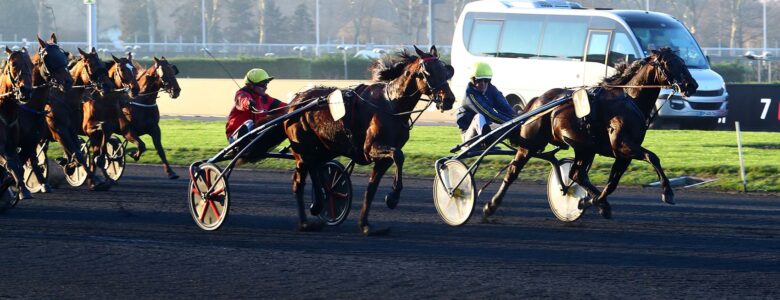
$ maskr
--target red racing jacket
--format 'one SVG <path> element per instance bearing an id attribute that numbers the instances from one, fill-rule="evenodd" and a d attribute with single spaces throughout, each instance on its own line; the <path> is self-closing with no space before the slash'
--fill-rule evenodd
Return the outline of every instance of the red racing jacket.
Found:
<path id="1" fill-rule="evenodd" d="M 270 110 L 287 106 L 287 104 L 268 95 L 262 96 L 253 91 L 252 89 L 244 87 L 237 91 L 234 98 L 234 105 L 228 116 L 226 126 L 226 135 L 229 136 L 245 122 L 252 119 L 255 127 L 269 119 L 286 113 L 286 109 L 281 109 L 275 110 L 269 113 L 253 113 L 250 109 L 250 102 L 254 104 L 255 109 L 260 110 Z"/>

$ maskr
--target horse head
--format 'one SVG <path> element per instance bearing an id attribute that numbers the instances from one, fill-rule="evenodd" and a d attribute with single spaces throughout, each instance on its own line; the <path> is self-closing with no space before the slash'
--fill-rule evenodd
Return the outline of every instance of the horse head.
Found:
<path id="1" fill-rule="evenodd" d="M 170 94 L 171 98 L 175 99 L 179 96 L 181 89 L 177 81 L 176 76 L 179 72 L 178 68 L 174 65 L 168 62 L 166 58 L 163 56 L 159 60 L 156 56 L 154 59 L 155 65 L 151 68 L 154 69 L 154 73 L 158 76 L 160 85 L 162 89 L 166 92 Z"/>
<path id="2" fill-rule="evenodd" d="M 81 72 L 81 80 L 86 85 L 93 85 L 98 92 L 103 96 L 112 90 L 112 83 L 109 78 L 107 70 L 104 63 L 100 60 L 95 48 L 93 47 L 89 53 L 83 51 L 82 49 L 78 48 L 78 50 L 81 56 L 79 61 L 86 72 Z"/>
<path id="3" fill-rule="evenodd" d="M 36 65 L 42 77 L 46 82 L 61 86 L 63 91 L 67 91 L 73 86 L 73 79 L 67 68 L 68 62 L 68 54 L 57 45 L 57 40 L 56 36 L 53 32 L 48 42 L 43 41 L 39 36 L 38 39 L 40 48 L 37 54 L 38 59 L 33 61 L 37 61 Z"/>
<path id="4" fill-rule="evenodd" d="M 679 86 L 683 95 L 687 97 L 695 93 L 698 87 L 697 83 L 690 73 L 686 65 L 684 60 L 677 55 L 669 48 L 663 48 L 659 50 L 653 50 L 650 56 L 648 57 L 650 65 L 654 67 L 656 79 L 660 82 L 675 86 Z"/>
<path id="5" fill-rule="evenodd" d="M 419 57 L 420 65 L 418 75 L 416 78 L 418 90 L 429 96 L 431 100 L 435 102 L 437 109 L 443 112 L 452 108 L 455 98 L 449 86 L 448 81 L 454 75 L 454 68 L 438 59 L 438 52 L 435 46 L 431 46 L 429 52 L 424 52 L 414 46 L 415 51 Z"/>
<path id="6" fill-rule="evenodd" d="M 130 97 L 133 98 L 139 94 L 140 88 L 136 78 L 135 68 L 132 63 L 132 55 L 130 52 L 127 57 L 118 58 L 112 54 L 113 61 L 110 65 L 108 72 L 109 76 L 114 84 L 114 87 L 126 89 Z"/>
<path id="7" fill-rule="evenodd" d="M 32 88 L 32 67 L 31 60 L 25 48 L 18 50 L 12 50 L 6 47 L 5 50 L 8 56 L 7 61 L 0 76 L 0 92 L 5 96 L 14 96 L 18 102 L 24 104 L 31 98 Z"/>

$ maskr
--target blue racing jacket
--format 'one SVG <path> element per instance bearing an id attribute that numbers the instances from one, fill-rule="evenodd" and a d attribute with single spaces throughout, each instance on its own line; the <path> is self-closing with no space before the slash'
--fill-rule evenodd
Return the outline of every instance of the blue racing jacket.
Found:
<path id="1" fill-rule="evenodd" d="M 494 85 L 490 84 L 484 94 L 479 91 L 470 83 L 466 90 L 466 94 L 462 101 L 461 106 L 458 110 L 456 117 L 457 126 L 462 130 L 467 129 L 471 123 L 474 116 L 478 113 L 484 115 L 488 121 L 488 124 L 493 123 L 501 124 L 514 118 L 516 114 L 513 110 L 504 96 Z"/>

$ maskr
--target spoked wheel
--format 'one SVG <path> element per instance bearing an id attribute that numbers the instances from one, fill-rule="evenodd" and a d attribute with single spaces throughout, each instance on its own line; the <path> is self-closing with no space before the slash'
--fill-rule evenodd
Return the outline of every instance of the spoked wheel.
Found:
<path id="1" fill-rule="evenodd" d="M 114 181 L 118 181 L 121 177 L 125 168 L 126 159 L 126 155 L 125 148 L 126 144 L 122 143 L 117 137 L 113 136 L 109 138 L 109 139 L 106 145 L 106 154 L 105 165 L 104 167 L 109 178 Z"/>
<path id="2" fill-rule="evenodd" d="M 208 163 L 203 163 L 192 170 L 191 178 L 189 186 L 189 205 L 191 214 L 196 223 L 201 229 L 209 231 L 215 230 L 220 228 L 227 216 L 229 205 L 229 190 L 227 180 L 225 177 L 219 178 L 222 172 L 218 166 Z"/>
<path id="3" fill-rule="evenodd" d="M 467 222 L 470 217 L 474 207 L 476 196 L 476 190 L 473 175 L 469 172 L 467 167 L 459 160 L 451 159 L 443 163 L 440 170 L 436 170 L 436 176 L 434 180 L 433 195 L 434 203 L 438 213 L 444 222 L 452 226 L 459 226 Z"/>
<path id="4" fill-rule="evenodd" d="M 43 181 L 41 182 L 38 178 L 33 172 L 32 163 L 30 160 L 26 161 L 23 167 L 24 171 L 24 182 L 29 191 L 33 193 L 41 192 L 43 189 L 48 177 L 48 168 L 47 157 L 48 141 L 42 141 L 37 145 L 36 150 L 37 162 L 38 160 L 37 166 L 40 170 L 43 176 Z"/>
<path id="5" fill-rule="evenodd" d="M 72 167 L 71 165 L 76 163 L 75 155 L 68 160 L 67 165 L 63 167 L 63 171 L 65 175 L 66 181 L 72 186 L 77 187 L 83 185 L 87 178 L 87 173 L 86 168 L 87 166 L 79 164 L 77 167 Z M 79 149 L 87 164 L 91 163 L 90 162 L 88 150 L 88 146 L 85 140 L 79 137 Z"/>
<path id="6" fill-rule="evenodd" d="M 7 173 L 5 168 L 0 167 L 0 212 L 4 211 L 15 206 L 18 202 L 18 198 L 16 194 L 12 189 L 14 181 Z"/>
<path id="7" fill-rule="evenodd" d="M 579 219 L 582 215 L 584 210 L 578 208 L 580 199 L 588 196 L 587 191 L 569 178 L 569 172 L 574 162 L 571 158 L 561 159 L 558 167 L 563 181 L 562 187 L 553 169 L 548 176 L 547 189 L 548 201 L 551 209 L 554 214 L 560 221 L 567 222 L 573 222 Z M 564 186 L 566 189 L 564 193 Z"/>
<path id="8" fill-rule="evenodd" d="M 328 225 L 333 226 L 340 225 L 347 217 L 351 208 L 352 198 L 352 184 L 349 174 L 346 173 L 343 165 L 337 161 L 329 161 L 317 169 L 311 176 L 317 176 L 327 197 L 323 204 L 323 208 L 318 216 L 321 219 Z M 312 197 L 316 200 L 315 189 L 312 189 Z"/>

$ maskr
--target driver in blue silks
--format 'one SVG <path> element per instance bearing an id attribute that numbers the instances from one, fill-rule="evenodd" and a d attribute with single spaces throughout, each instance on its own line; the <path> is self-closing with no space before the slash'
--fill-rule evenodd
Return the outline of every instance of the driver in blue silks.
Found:
<path id="1" fill-rule="evenodd" d="M 474 67 L 470 82 L 466 90 L 466 94 L 457 113 L 456 123 L 461 131 L 461 137 L 464 142 L 476 136 L 485 134 L 490 132 L 490 124 L 494 123 L 501 124 L 514 118 L 517 115 L 503 95 L 491 82 L 493 73 L 491 68 L 486 62 L 477 62 Z"/>

